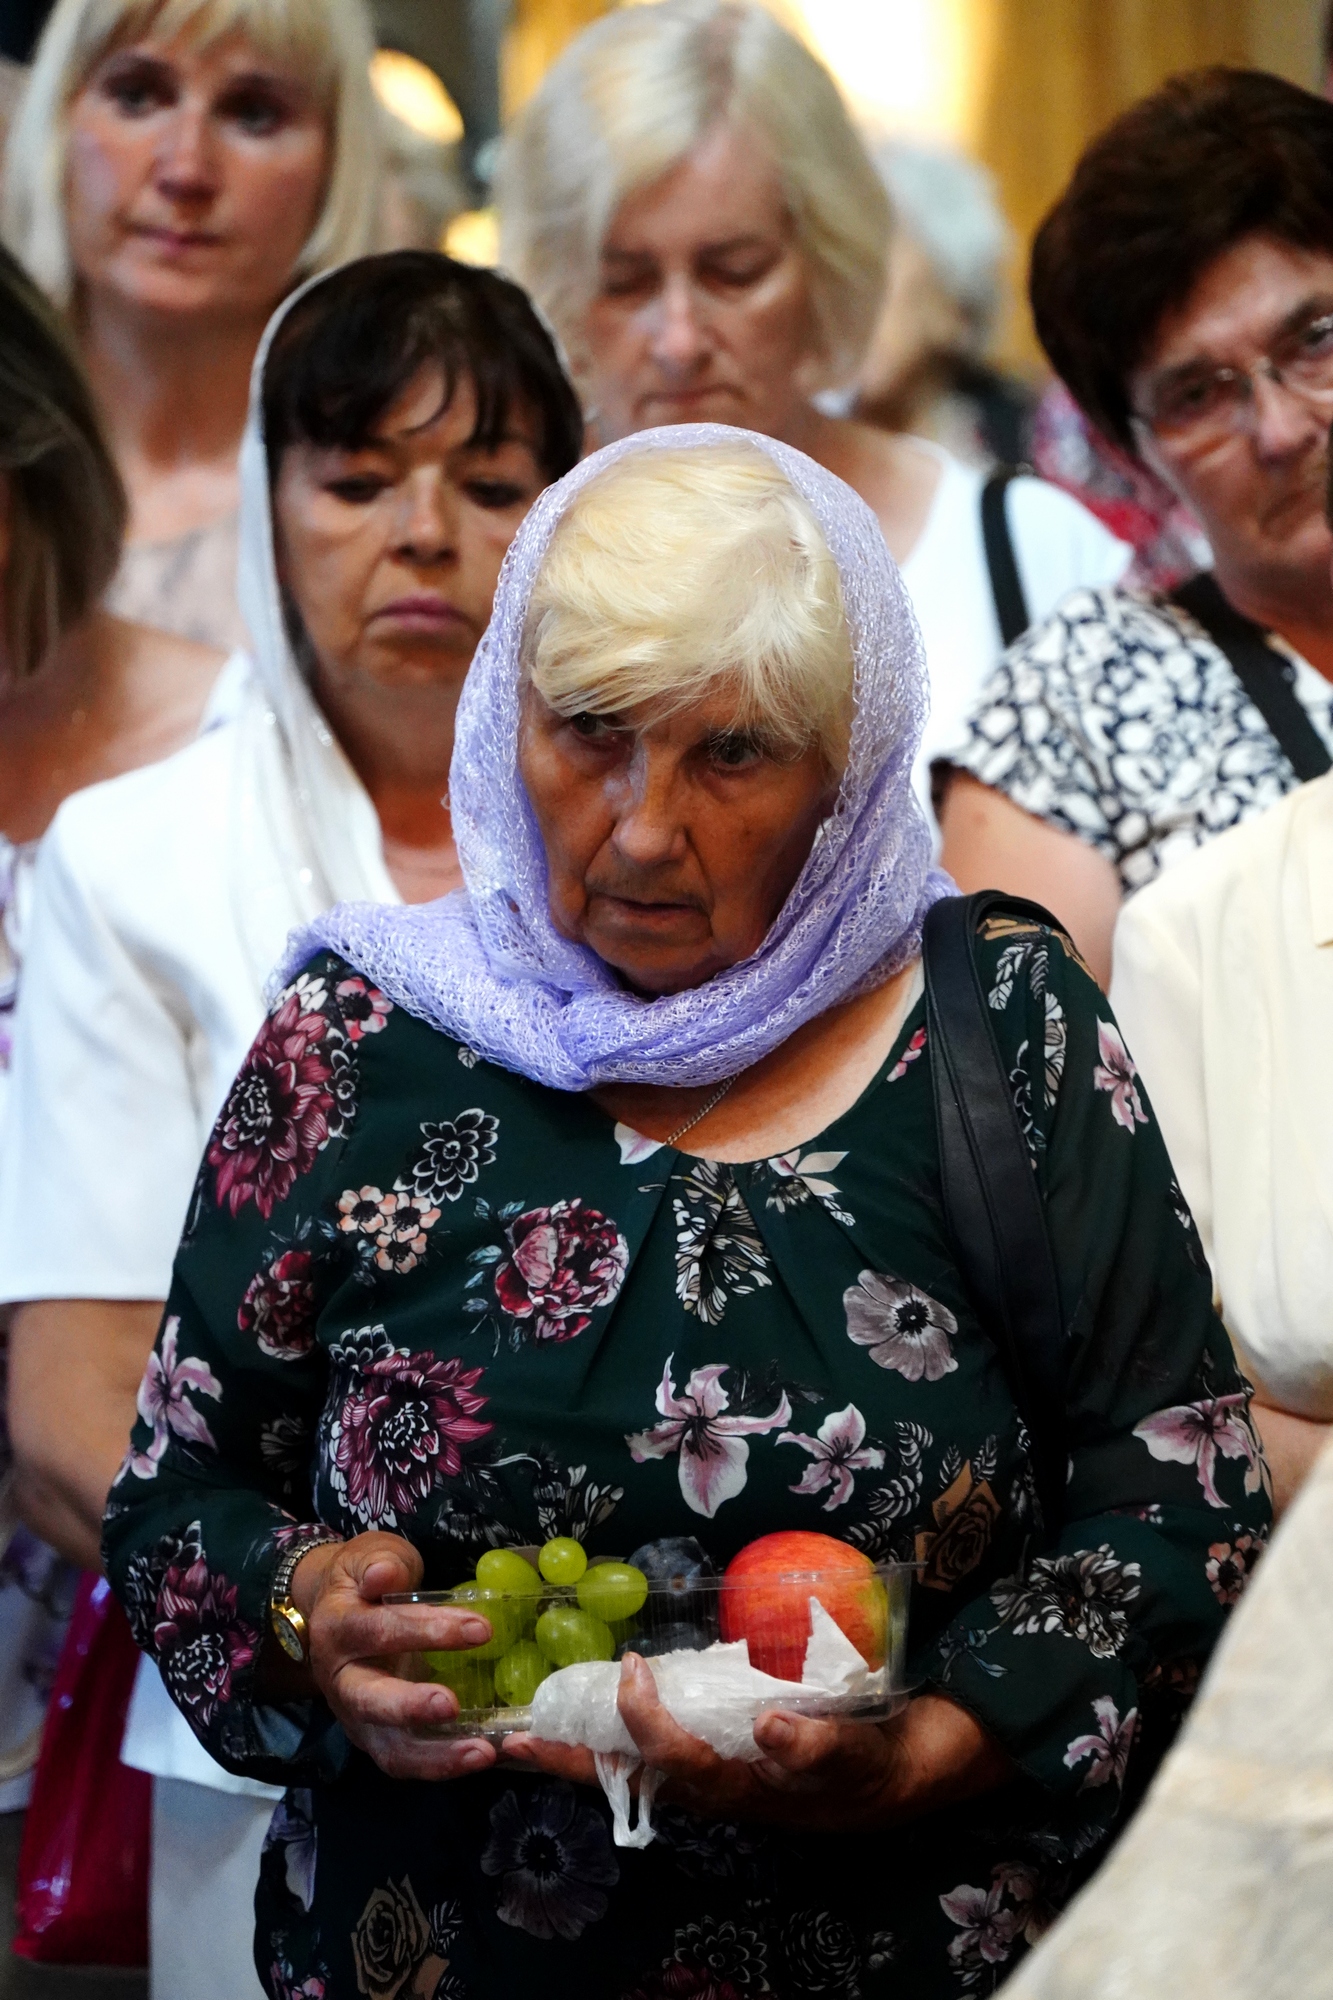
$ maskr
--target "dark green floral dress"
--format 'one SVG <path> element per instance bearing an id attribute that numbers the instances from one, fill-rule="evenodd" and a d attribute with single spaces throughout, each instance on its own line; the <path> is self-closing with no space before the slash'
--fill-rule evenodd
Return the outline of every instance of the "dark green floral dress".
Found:
<path id="1" fill-rule="evenodd" d="M 292 1786 L 277 1815 L 259 1882 L 257 1964 L 269 1995 L 382 2000 L 744 2000 L 989 1994 L 1087 1873 L 1155 1764 L 1261 1544 L 1270 1517 L 1265 1471 L 1192 1222 L 1108 1006 L 1061 936 L 1000 917 L 980 944 L 990 1004 L 1049 1217 L 1069 1329 L 1071 1466 L 1066 1527 L 1042 1553 L 1024 1438 L 996 1352 L 971 1313 L 942 1223 L 923 1006 L 913 1010 L 880 1074 L 852 1109 L 798 1151 L 734 1168 L 687 1156 L 617 1127 L 595 1104 L 500 1071 L 391 1004 L 344 961 L 316 959 L 282 995 L 239 1074 L 208 1146 L 131 1446 L 109 1504 L 105 1545 L 114 1586 L 200 1740 L 228 1768 Z M 1004 1789 L 896 1832 L 808 1837 L 662 1810 L 660 1839 L 642 1852 L 614 1848 L 602 1794 L 505 1768 L 441 1786 L 391 1781 L 347 1742 L 322 1705 L 257 1706 L 252 1681 L 277 1554 L 317 1520 L 344 1532 L 397 1529 L 421 1549 L 430 1586 L 463 1579 L 484 1547 L 576 1534 L 591 1551 L 625 1554 L 655 1536 L 696 1534 L 720 1565 L 759 1533 L 808 1526 L 920 1567 L 912 1608 L 913 1673 L 975 1711 L 1022 1773 Z"/>

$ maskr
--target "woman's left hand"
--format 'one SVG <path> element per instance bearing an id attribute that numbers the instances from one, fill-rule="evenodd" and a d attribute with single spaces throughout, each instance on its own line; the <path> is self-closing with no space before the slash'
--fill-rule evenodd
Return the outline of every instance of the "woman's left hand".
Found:
<path id="1" fill-rule="evenodd" d="M 1015 1770 L 1006 1753 L 966 1710 L 942 1695 L 917 1696 L 897 1717 L 882 1725 L 813 1719 L 776 1710 L 757 1719 L 753 1734 L 764 1756 L 757 1762 L 725 1759 L 681 1727 L 658 1698 L 653 1674 L 642 1660 L 631 1654 L 624 1659 L 617 1705 L 645 1764 L 664 1772 L 661 1799 L 710 1816 L 767 1820 L 808 1829 L 848 1830 L 890 1826 L 1003 1783 Z M 503 1750 L 511 1760 L 578 1782 L 597 1783 L 592 1752 L 524 1735 L 507 1738 Z"/>

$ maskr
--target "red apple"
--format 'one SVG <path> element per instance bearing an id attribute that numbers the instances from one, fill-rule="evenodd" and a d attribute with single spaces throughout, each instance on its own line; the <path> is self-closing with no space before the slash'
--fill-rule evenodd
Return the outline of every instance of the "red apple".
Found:
<path id="1" fill-rule="evenodd" d="M 874 1670 L 884 1664 L 887 1640 L 887 1594 L 867 1555 L 832 1537 L 809 1531 L 784 1531 L 761 1537 L 741 1550 L 726 1569 L 719 1597 L 721 1637 L 727 1641 L 747 1639 L 751 1664 L 773 1677 L 799 1682 L 811 1629 L 809 1598 L 816 1597 Z"/>

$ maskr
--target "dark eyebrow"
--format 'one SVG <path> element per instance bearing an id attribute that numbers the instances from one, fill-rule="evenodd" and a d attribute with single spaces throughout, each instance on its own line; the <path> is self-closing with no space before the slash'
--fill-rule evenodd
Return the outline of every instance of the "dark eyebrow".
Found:
<path id="1" fill-rule="evenodd" d="M 102 75 L 121 69 L 147 70 L 169 78 L 176 76 L 175 67 L 167 59 L 134 46 L 111 50 L 104 58 L 100 68 Z"/>
<path id="2" fill-rule="evenodd" d="M 1301 331 L 1312 322 L 1325 317 L 1333 316 L 1333 292 L 1322 292 L 1311 295 L 1286 316 L 1272 337 L 1270 344 L 1276 344 L 1291 335 Z"/>
<path id="3" fill-rule="evenodd" d="M 293 102 L 307 96 L 307 87 L 300 77 L 293 73 L 251 67 L 226 76 L 219 82 L 217 94 L 221 95 L 238 90 L 265 90 Z M 145 73 L 164 82 L 176 82 L 180 71 L 169 59 L 150 50 L 131 45 L 110 52 L 101 67 L 102 76 L 113 76 L 119 73 Z"/>
<path id="4" fill-rule="evenodd" d="M 312 445 L 311 450 L 347 456 L 358 456 L 370 453 L 391 459 L 398 454 L 404 442 L 436 421 L 442 410 L 423 424 L 389 435 L 379 432 L 371 432 L 354 441 L 344 441 L 324 446 Z M 520 447 L 537 457 L 537 446 L 532 437 L 507 430 L 501 437 L 489 441 L 472 437 L 450 448 L 450 457 L 455 453 L 472 454 L 481 457 L 491 457 L 508 446 Z"/>
<path id="5" fill-rule="evenodd" d="M 1326 316 L 1333 317 L 1333 292 L 1318 292 L 1308 296 L 1286 314 L 1265 342 L 1266 348 L 1277 347 L 1315 321 Z M 1154 390 L 1172 385 L 1229 364 L 1218 363 L 1212 356 L 1197 355 L 1147 377 Z"/>
<path id="6" fill-rule="evenodd" d="M 705 256 L 719 256 L 751 248 L 768 248 L 770 238 L 754 232 L 746 232 L 731 238 L 702 245 L 697 254 Z M 647 249 L 625 249 L 610 246 L 602 248 L 601 257 L 603 262 L 637 262 L 654 258 L 657 252 Z"/>
<path id="7" fill-rule="evenodd" d="M 306 89 L 304 82 L 293 73 L 255 69 L 237 72 L 224 78 L 219 89 L 254 88 L 269 89 L 281 94 L 292 96 L 304 94 Z"/>

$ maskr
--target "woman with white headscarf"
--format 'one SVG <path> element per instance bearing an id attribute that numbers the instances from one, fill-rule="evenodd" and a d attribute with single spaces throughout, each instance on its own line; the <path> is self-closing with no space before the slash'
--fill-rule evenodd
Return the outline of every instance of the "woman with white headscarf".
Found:
<path id="1" fill-rule="evenodd" d="M 1067 1331 L 1069 1479 L 1060 1522 L 1039 1526 L 1026 1433 L 943 1220 L 920 958 L 923 919 L 945 892 L 909 779 L 924 709 L 922 653 L 902 585 L 870 509 L 813 461 L 758 434 L 694 425 L 644 433 L 594 455 L 539 501 L 515 541 L 460 708 L 450 796 L 467 893 L 413 908 L 344 906 L 307 928 L 207 1145 L 132 1443 L 107 1507 L 110 1579 L 192 1728 L 228 1768 L 292 1785 L 261 1880 L 256 1958 L 268 1991 L 577 1996 L 944 1994 L 994 1978 L 1088 1868 L 1161 1752 L 1174 1690 L 1199 1670 L 1225 1615 L 1207 1563 L 1221 1529 L 1256 1547 L 1269 1511 L 1245 1399 L 1165 1154 L 1106 1006 L 1064 937 L 1014 913 L 977 936 L 978 962 L 1046 1210 Z M 627 1655 L 618 1709 L 644 1760 L 666 1776 L 655 1844 L 618 1853 L 589 1752 L 535 1738 L 442 1740 L 454 1692 L 393 1677 L 385 1654 L 488 1645 L 492 1628 L 467 1608 L 384 1607 L 384 1595 L 468 1577 L 480 1552 L 575 1536 L 591 1556 L 687 1535 L 718 1565 L 759 1534 L 806 1527 L 920 1566 L 912 1626 L 915 1699 L 886 1726 L 770 1714 L 755 1726 L 761 1761 L 725 1760 L 673 1722 Z"/>
<path id="2" fill-rule="evenodd" d="M 172 759 L 78 794 L 59 811 L 38 860 L 0 1189 L 0 1296 L 14 1304 L 10 1404 L 20 1506 L 30 1526 L 77 1563 L 98 1567 L 100 1517 L 158 1319 L 201 1142 L 263 1014 L 263 984 L 291 929 L 344 896 L 394 901 L 436 895 L 459 879 L 445 794 L 458 692 L 489 613 L 502 556 L 533 497 L 577 459 L 582 423 L 553 344 L 517 287 L 430 253 L 407 251 L 354 263 L 311 283 L 278 316 L 256 363 L 243 463 L 241 598 L 255 643 L 253 674 L 240 715 Z M 201 1754 L 151 1675 L 140 1677 L 124 1755 L 155 1774 L 154 1968 L 170 1997 L 245 1991 L 250 1900 L 271 1793 L 242 1800 L 230 1825 L 218 1787 L 254 1794 Z"/>

